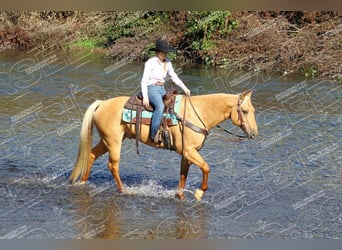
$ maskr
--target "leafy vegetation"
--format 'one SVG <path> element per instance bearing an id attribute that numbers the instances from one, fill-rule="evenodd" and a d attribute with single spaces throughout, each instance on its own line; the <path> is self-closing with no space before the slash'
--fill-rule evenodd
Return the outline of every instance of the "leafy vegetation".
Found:
<path id="1" fill-rule="evenodd" d="M 97 39 L 91 38 L 83 38 L 85 39 L 81 39 L 74 42 L 70 45 L 72 47 L 88 49 L 94 49 L 99 47 L 99 43 Z"/>
<path id="2" fill-rule="evenodd" d="M 191 40 L 192 48 L 196 51 L 206 52 L 215 47 L 215 40 L 221 37 L 226 35 L 234 29 L 237 29 L 239 25 L 236 20 L 230 21 L 231 11 L 216 11 L 212 12 L 208 11 L 195 11 L 190 13 L 189 17 L 187 20 L 185 33 L 184 31 L 185 39 Z M 203 62 L 207 65 L 214 65 L 214 59 L 207 55 L 203 57 Z"/>
<path id="3" fill-rule="evenodd" d="M 213 37 L 214 33 L 225 34 L 229 33 L 233 29 L 238 28 L 238 22 L 234 21 L 230 22 L 228 18 L 232 15 L 230 11 L 216 11 L 212 12 L 208 11 L 202 11 L 198 12 L 192 12 L 186 24 L 186 29 L 185 35 L 191 38 L 196 42 L 205 44 L 205 42 L 209 41 Z M 203 46 L 205 49 L 211 46 Z"/>
<path id="4" fill-rule="evenodd" d="M 338 77 L 336 77 L 335 80 L 340 84 L 342 84 L 342 77 L 340 76 Z"/>
<path id="5" fill-rule="evenodd" d="M 163 22 L 167 15 L 156 12 L 143 12 L 139 11 L 139 12 L 128 13 L 124 13 L 120 15 L 115 19 L 113 24 L 109 25 L 107 29 L 101 34 L 102 40 L 101 45 L 108 48 L 112 44 L 117 40 L 121 38 L 130 37 L 134 37 L 141 34 L 138 33 L 148 30 L 151 27 L 153 27 Z"/>
<path id="6" fill-rule="evenodd" d="M 312 77 L 312 78 L 317 76 L 318 75 L 318 71 L 314 66 L 310 66 L 312 67 L 305 68 L 301 70 L 302 74 L 306 77 Z"/>
<path id="7" fill-rule="evenodd" d="M 170 59 L 188 62 L 202 63 L 209 66 L 217 66 L 225 68 L 234 67 L 241 70 L 250 71 L 267 68 L 282 74 L 285 72 L 300 73 L 307 77 L 328 77 L 341 83 L 341 77 L 336 77 L 340 72 L 342 65 L 340 53 L 342 49 L 342 38 L 340 32 L 342 12 L 326 11 L 178 11 L 96 11 L 90 12 L 68 11 L 5 11 L 0 13 L 0 50 L 13 49 L 51 48 L 52 45 L 57 49 L 65 43 L 72 49 L 89 49 L 102 53 L 106 56 L 119 59 L 128 58 L 135 60 L 145 60 L 154 54 L 149 49 L 154 46 L 156 39 L 161 38 L 167 39 L 173 47 L 177 47 L 178 52 L 169 54 Z"/>

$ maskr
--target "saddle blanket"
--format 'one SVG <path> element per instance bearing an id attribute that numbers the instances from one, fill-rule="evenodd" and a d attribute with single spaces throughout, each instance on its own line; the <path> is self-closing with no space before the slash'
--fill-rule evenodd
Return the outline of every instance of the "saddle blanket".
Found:
<path id="1" fill-rule="evenodd" d="M 136 115 L 136 111 L 124 108 L 123 111 L 122 115 L 122 119 L 124 122 L 131 123 L 135 122 Z M 177 115 L 164 113 L 163 115 L 166 119 L 171 120 L 171 124 L 168 125 L 176 125 L 178 124 L 178 120 L 177 120 L 176 116 Z M 180 104 L 182 99 L 182 95 L 177 95 L 176 98 L 174 106 L 174 112 L 178 114 L 180 110 Z M 151 119 L 153 114 L 153 112 L 147 111 L 142 111 L 141 118 L 144 119 Z"/>

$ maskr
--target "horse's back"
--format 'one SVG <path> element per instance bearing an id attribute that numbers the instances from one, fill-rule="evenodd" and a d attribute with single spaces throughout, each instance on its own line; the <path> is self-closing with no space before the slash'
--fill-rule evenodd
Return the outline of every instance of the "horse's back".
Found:
<path id="1" fill-rule="evenodd" d="M 99 108 L 105 109 L 109 109 L 120 110 L 120 113 L 123 108 L 125 104 L 130 97 L 128 96 L 120 96 L 112 98 L 103 101 Z"/>
<path id="2" fill-rule="evenodd" d="M 130 97 L 128 96 L 120 96 L 105 100 L 100 104 L 95 113 L 95 117 L 94 117 L 97 124 L 100 123 L 109 123 L 120 124 L 123 108 L 126 102 Z"/>

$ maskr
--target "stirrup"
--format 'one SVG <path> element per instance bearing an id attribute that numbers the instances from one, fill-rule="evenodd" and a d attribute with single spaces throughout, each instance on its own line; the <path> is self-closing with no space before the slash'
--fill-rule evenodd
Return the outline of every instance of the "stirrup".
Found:
<path id="1" fill-rule="evenodd" d="M 161 132 L 162 131 L 158 130 L 155 136 L 152 140 L 154 143 L 158 144 L 162 142 L 161 133 Z"/>
<path id="2" fill-rule="evenodd" d="M 171 144 L 171 140 L 170 135 L 168 130 L 164 130 L 163 133 L 163 140 L 165 148 L 170 149 L 172 149 Z"/>

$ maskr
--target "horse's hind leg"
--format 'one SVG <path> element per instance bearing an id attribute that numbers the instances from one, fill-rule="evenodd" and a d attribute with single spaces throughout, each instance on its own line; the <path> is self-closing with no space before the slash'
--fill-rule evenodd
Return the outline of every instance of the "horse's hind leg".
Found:
<path id="1" fill-rule="evenodd" d="M 89 164 L 85 174 L 82 178 L 81 181 L 84 182 L 88 181 L 91 169 L 94 162 L 97 158 L 107 152 L 107 148 L 101 139 L 98 144 L 91 150 L 91 152 L 89 160 Z"/>
<path id="2" fill-rule="evenodd" d="M 180 180 L 178 188 L 179 192 L 178 190 L 177 197 L 180 199 L 184 199 L 184 190 L 187 177 L 189 169 L 189 168 L 191 164 L 188 160 L 183 157 L 185 156 L 182 156 L 181 165 L 180 176 Z"/>
<path id="3" fill-rule="evenodd" d="M 108 167 L 110 170 L 117 185 L 118 191 L 121 192 L 123 191 L 123 186 L 122 182 L 120 178 L 119 167 L 120 158 L 121 144 L 121 140 L 120 142 L 114 143 L 112 144 L 111 142 L 109 149 L 108 148 L 109 156 Z"/>

